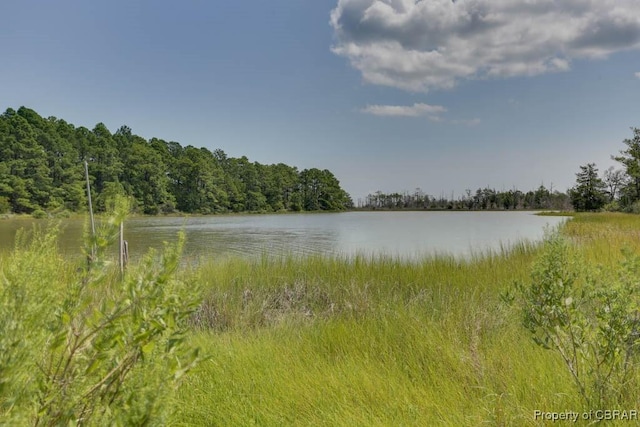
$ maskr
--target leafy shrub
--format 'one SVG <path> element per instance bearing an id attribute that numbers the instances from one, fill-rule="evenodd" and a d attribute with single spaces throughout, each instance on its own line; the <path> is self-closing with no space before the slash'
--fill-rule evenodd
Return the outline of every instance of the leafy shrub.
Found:
<path id="1" fill-rule="evenodd" d="M 15 249 L 4 261 L 0 271 L 0 419 L 11 425 L 136 425 L 163 424 L 169 396 L 181 377 L 199 361 L 198 350 L 185 343 L 186 321 L 199 304 L 199 291 L 175 278 L 184 237 L 174 246 L 167 245 L 159 257 L 150 252 L 139 265 L 122 276 L 105 257 L 105 250 L 113 240 L 126 213 L 126 201 L 117 198 L 112 216 L 99 230 L 96 237 L 88 239 L 88 246 L 93 246 L 95 255 L 87 267 L 81 268 L 63 260 L 56 250 L 57 229 L 44 233 L 35 230 L 29 239 L 26 232 L 20 232 Z"/>
<path id="2" fill-rule="evenodd" d="M 559 353 L 585 403 L 592 408 L 601 408 L 610 405 L 629 403 L 627 393 L 636 388 L 632 386 L 637 366 L 640 341 L 639 294 L 640 284 L 636 278 L 640 270 L 640 263 L 636 255 L 628 253 L 617 274 L 590 268 L 579 259 L 566 240 L 558 236 L 547 237 L 543 253 L 533 269 L 530 283 L 516 285 L 516 298 L 522 310 L 524 326 L 530 331 L 535 342 L 542 347 Z"/>
<path id="3" fill-rule="evenodd" d="M 61 209 L 54 212 L 53 213 L 54 217 L 57 218 L 70 218 L 72 214 L 69 210 L 65 209 Z"/>
<path id="4" fill-rule="evenodd" d="M 42 219 L 47 217 L 47 213 L 40 209 L 36 209 L 31 214 L 33 218 L 38 219 Z"/>
<path id="5" fill-rule="evenodd" d="M 616 200 L 614 200 L 604 205 L 603 210 L 609 212 L 616 212 L 621 210 L 621 208 L 620 203 Z"/>
<path id="6" fill-rule="evenodd" d="M 176 207 L 174 203 L 170 201 L 168 201 L 160 206 L 160 210 L 162 214 L 168 214 L 173 213 L 176 211 Z"/>
<path id="7" fill-rule="evenodd" d="M 11 207 L 10 203 L 8 198 L 4 196 L 0 196 L 0 213 L 6 213 L 10 211 Z"/>
<path id="8" fill-rule="evenodd" d="M 627 211 L 625 212 L 636 214 L 640 214 L 640 200 L 634 202 L 624 210 Z"/>

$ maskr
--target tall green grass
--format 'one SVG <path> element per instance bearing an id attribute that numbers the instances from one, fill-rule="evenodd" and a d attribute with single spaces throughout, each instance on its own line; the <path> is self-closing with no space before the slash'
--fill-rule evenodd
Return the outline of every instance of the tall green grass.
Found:
<path id="1" fill-rule="evenodd" d="M 182 386 L 173 423 L 183 425 L 537 425 L 532 413 L 537 409 L 548 411 L 586 410 L 559 356 L 536 346 L 522 326 L 518 311 L 502 302 L 500 295 L 517 281 L 527 280 L 539 248 L 528 243 L 501 252 L 481 254 L 467 261 L 445 256 L 427 258 L 416 264 L 388 258 L 288 257 L 279 259 L 233 260 L 201 266 L 199 279 L 208 290 L 202 307 L 193 321 L 193 340 L 212 354 Z M 612 263 L 620 259 L 620 248 L 635 245 L 628 230 L 640 230 L 640 222 L 635 217 L 586 215 L 576 217 L 561 229 L 576 242 L 573 248 L 594 262 Z"/>
<path id="2" fill-rule="evenodd" d="M 504 302 L 504 294 L 518 282 L 528 282 L 542 246 L 523 243 L 510 248 L 478 254 L 465 261 L 448 256 L 429 257 L 417 263 L 382 257 L 269 257 L 200 262 L 197 269 L 177 272 L 181 283 L 199 285 L 193 290 L 203 302 L 188 320 L 188 348 L 198 347 L 207 357 L 182 382 L 176 394 L 162 396 L 163 408 L 172 413 L 163 423 L 181 426 L 280 425 L 438 425 L 467 426 L 490 425 L 544 425 L 533 417 L 534 411 L 585 411 L 593 409 L 586 406 L 560 356 L 536 345 L 523 325 L 520 309 Z M 20 307 L 3 306 L 4 331 L 11 325 L 26 328 L 55 317 L 53 301 L 64 298 L 66 284 L 83 279 L 76 266 L 60 258 L 50 243 L 40 252 L 26 251 L 0 255 L 0 274 L 4 279 L 2 291 L 16 290 L 7 284 L 28 283 L 28 313 L 34 321 L 20 317 Z M 614 275 L 624 249 L 640 254 L 640 216 L 617 214 L 578 214 L 558 231 L 568 239 L 573 256 Z M 1 393 L 0 410 L 10 413 L 13 396 L 22 402 L 33 402 L 35 370 L 18 369 L 0 383 L 0 393 L 9 387 L 24 394 Z M 41 358 L 48 336 L 23 330 L 25 339 L 2 342 L 17 346 L 22 361 Z M 167 373 L 151 365 L 126 389 L 130 392 L 165 393 L 162 383 Z M 106 287 L 95 294 L 95 298 L 118 298 L 118 274 L 105 277 Z M 620 409 L 640 408 L 640 398 L 632 392 Z M 145 268 L 142 277 L 154 278 L 153 268 Z M 25 413 L 22 420 L 34 419 L 34 414 Z M 56 285 L 40 287 L 40 282 Z"/>
<path id="3" fill-rule="evenodd" d="M 522 325 L 520 311 L 504 303 L 500 296 L 516 282 L 528 281 L 540 246 L 522 243 L 509 250 L 479 255 L 466 262 L 445 256 L 428 258 L 417 264 L 386 258 L 357 258 L 321 257 L 248 260 L 232 260 L 200 266 L 199 279 L 207 290 L 205 300 L 193 322 L 193 341 L 212 355 L 185 382 L 179 393 L 173 425 L 328 425 L 506 425 L 543 425 L 533 417 L 534 411 L 586 411 L 594 408 L 585 407 L 560 356 L 537 346 Z M 572 251 L 591 263 L 613 268 L 622 258 L 622 248 L 640 251 L 640 217 L 620 214 L 579 214 L 559 231 L 570 239 Z"/>
<path id="4" fill-rule="evenodd" d="M 318 319 L 375 317 L 388 311 L 422 309 L 435 318 L 464 307 L 461 302 L 467 300 L 471 304 L 491 295 L 496 296 L 496 291 L 515 280 L 525 278 L 536 248 L 530 244 L 519 244 L 509 251 L 479 255 L 470 260 L 460 260 L 450 256 L 433 257 L 417 263 L 382 257 L 288 257 L 271 259 L 264 257 L 258 260 L 234 259 L 201 265 L 198 271 L 199 281 L 205 283 L 204 303 L 194 321 L 194 327 L 207 330 L 223 331 L 252 329 L 275 325 L 284 320 L 308 323 Z"/>

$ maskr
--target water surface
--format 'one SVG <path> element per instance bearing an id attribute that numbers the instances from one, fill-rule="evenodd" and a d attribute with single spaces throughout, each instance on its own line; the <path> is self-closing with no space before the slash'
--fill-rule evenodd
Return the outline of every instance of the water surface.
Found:
<path id="1" fill-rule="evenodd" d="M 256 256 L 266 253 L 271 255 L 340 254 L 350 256 L 357 254 L 372 255 L 385 255 L 415 260 L 426 255 L 442 253 L 465 257 L 475 252 L 500 249 L 521 240 L 537 241 L 542 238 L 545 228 L 560 223 L 566 219 L 562 217 L 536 216 L 531 212 L 449 212 L 406 211 L 402 212 L 359 212 L 308 214 L 238 215 L 197 217 L 142 217 L 128 219 L 125 225 L 125 236 L 128 241 L 132 258 L 137 258 L 150 247 L 161 248 L 163 241 L 175 241 L 178 231 L 184 230 L 187 237 L 185 255 L 191 258 L 203 257 Z M 62 221 L 64 232 L 60 241 L 60 249 L 68 255 L 80 255 L 83 220 L 71 219 Z M 0 250 L 12 247 L 17 228 L 30 228 L 34 224 L 46 224 L 44 220 L 22 219 L 0 220 Z"/>

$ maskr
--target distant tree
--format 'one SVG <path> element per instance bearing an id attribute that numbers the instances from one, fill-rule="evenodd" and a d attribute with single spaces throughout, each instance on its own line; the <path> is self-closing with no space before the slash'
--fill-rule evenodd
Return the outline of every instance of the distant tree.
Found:
<path id="1" fill-rule="evenodd" d="M 554 190 L 551 196 L 549 208 L 559 210 L 569 210 L 571 207 L 571 202 L 570 198 L 568 194 L 559 192 Z"/>
<path id="2" fill-rule="evenodd" d="M 609 200 L 610 202 L 616 199 L 618 195 L 620 189 L 625 183 L 626 177 L 624 171 L 620 169 L 614 170 L 614 166 L 610 166 L 604 173 L 604 181 L 608 189 L 607 192 L 609 196 Z"/>
<path id="3" fill-rule="evenodd" d="M 533 209 L 542 209 L 548 207 L 550 195 L 551 195 L 550 191 L 545 188 L 544 185 L 540 185 L 540 186 L 534 193 L 534 204 Z"/>
<path id="4" fill-rule="evenodd" d="M 465 194 L 463 197 L 463 201 L 466 209 L 471 210 L 474 208 L 474 198 L 472 195 L 472 190 L 470 189 L 465 189 Z"/>
<path id="5" fill-rule="evenodd" d="M 613 156 L 613 159 L 619 162 L 624 166 L 627 177 L 627 182 L 622 189 L 623 195 L 622 200 L 623 204 L 627 206 L 640 199 L 640 128 L 632 128 L 634 136 L 630 139 L 625 139 L 623 142 L 628 148 L 620 152 L 621 156 Z"/>
<path id="6" fill-rule="evenodd" d="M 42 146 L 47 156 L 52 187 L 49 196 L 49 201 L 45 207 L 53 211 L 64 208 L 70 211 L 77 211 L 85 207 L 86 199 L 84 184 L 84 172 L 83 163 L 79 161 L 79 155 L 77 150 L 74 146 L 74 128 L 63 120 L 59 120 L 52 116 L 45 120 L 32 111 L 25 116 L 36 130 L 38 143 Z"/>
<path id="7" fill-rule="evenodd" d="M 188 145 L 184 150 L 183 155 L 177 160 L 173 180 L 173 189 L 178 209 L 185 212 L 196 212 L 206 214 L 225 211 L 228 203 L 227 196 L 222 184 L 224 179 L 222 170 L 215 160 L 212 153 L 205 148 L 196 148 Z"/>
<path id="8" fill-rule="evenodd" d="M 46 152 L 37 140 L 38 132 L 24 116 L 32 112 L 21 107 L 17 113 L 9 108 L 0 118 L 0 197 L 6 197 L 11 206 L 11 210 L 16 213 L 30 213 L 37 209 L 45 207 L 49 201 L 52 189 L 52 183 Z"/>
<path id="9" fill-rule="evenodd" d="M 175 206 L 175 198 L 169 191 L 169 179 L 166 172 L 168 168 L 164 161 L 163 155 L 143 138 L 132 134 L 128 127 L 123 126 L 113 135 L 118 147 L 123 166 L 119 179 L 122 183 L 128 195 L 133 196 L 139 208 L 146 214 L 154 214 L 171 211 L 171 207 Z"/>
<path id="10" fill-rule="evenodd" d="M 89 174 L 93 177 L 93 185 L 96 192 L 100 193 L 106 188 L 108 183 L 118 183 L 122 172 L 122 164 L 116 143 L 107 127 L 102 123 L 98 123 L 87 137 L 89 153 L 88 151 Z M 98 204 L 98 210 L 106 210 L 105 206 Z"/>
<path id="11" fill-rule="evenodd" d="M 594 211 L 600 209 L 605 203 L 607 199 L 605 183 L 599 178 L 597 169 L 595 163 L 590 163 L 584 166 L 580 166 L 580 172 L 576 173 L 577 183 L 570 191 L 571 202 L 575 210 L 580 211 Z"/>
<path id="12" fill-rule="evenodd" d="M 343 210 L 352 207 L 353 203 L 348 194 L 340 188 L 339 182 L 330 171 L 313 168 L 303 170 L 300 174 L 300 179 L 303 203 L 303 208 L 308 211 L 323 210 Z"/>
<path id="13" fill-rule="evenodd" d="M 269 173 L 268 178 L 265 182 L 265 195 L 269 204 L 274 211 L 285 209 L 290 209 L 292 204 L 292 196 L 299 183 L 299 178 L 297 169 L 281 163 L 268 166 Z"/>
<path id="14" fill-rule="evenodd" d="M 515 209 L 516 207 L 514 191 L 509 191 L 501 194 L 502 207 L 506 210 L 511 209 L 509 208 Z"/>

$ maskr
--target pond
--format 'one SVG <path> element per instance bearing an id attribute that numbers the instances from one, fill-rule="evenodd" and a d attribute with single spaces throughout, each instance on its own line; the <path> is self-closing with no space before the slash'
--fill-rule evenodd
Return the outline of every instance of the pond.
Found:
<path id="1" fill-rule="evenodd" d="M 522 240 L 537 241 L 543 237 L 545 228 L 555 226 L 567 219 L 562 217 L 538 216 L 531 212 L 456 212 L 403 211 L 399 212 L 369 212 L 313 213 L 260 215 L 230 215 L 191 217 L 136 217 L 126 220 L 125 237 L 128 241 L 132 258 L 137 258 L 151 247 L 160 248 L 164 241 L 175 241 L 178 232 L 184 229 L 187 239 L 184 255 L 190 258 L 213 257 L 275 255 L 340 254 L 350 256 L 357 254 L 372 255 L 385 255 L 413 260 L 435 253 L 466 257 L 481 251 L 496 250 Z M 84 220 L 78 219 L 62 220 L 63 232 L 60 241 L 60 249 L 67 255 L 79 255 Z M 13 246 L 16 230 L 22 227 L 31 228 L 33 223 L 44 224 L 48 221 L 18 218 L 0 221 L 0 248 L 5 250 Z"/>

